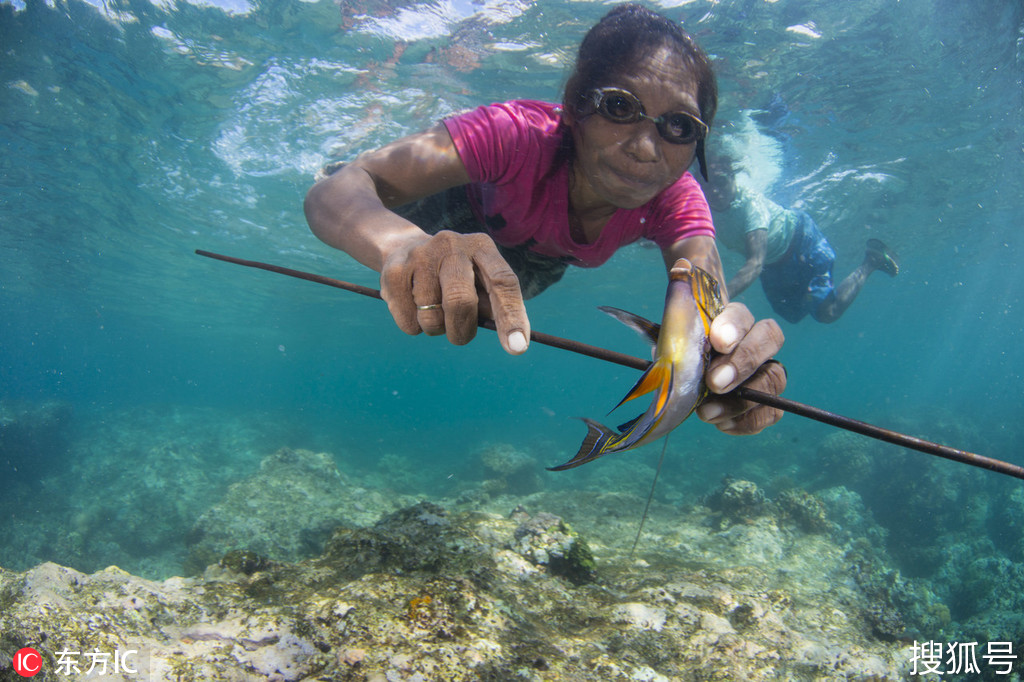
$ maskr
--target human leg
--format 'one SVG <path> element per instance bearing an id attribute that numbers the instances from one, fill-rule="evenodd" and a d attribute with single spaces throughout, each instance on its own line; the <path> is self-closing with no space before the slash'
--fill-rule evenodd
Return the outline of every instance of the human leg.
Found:
<path id="1" fill-rule="evenodd" d="M 814 314 L 815 319 L 827 323 L 833 322 L 839 319 L 860 292 L 869 275 L 876 270 L 880 270 L 894 277 L 899 271 L 899 264 L 896 256 L 882 241 L 875 239 L 869 239 L 863 262 L 836 286 L 834 295 L 823 303 Z"/>

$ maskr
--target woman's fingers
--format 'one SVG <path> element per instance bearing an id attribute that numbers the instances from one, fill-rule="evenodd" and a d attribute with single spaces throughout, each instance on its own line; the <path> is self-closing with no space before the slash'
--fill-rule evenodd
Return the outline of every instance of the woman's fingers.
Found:
<path id="1" fill-rule="evenodd" d="M 442 231 L 392 255 L 385 263 L 381 276 L 381 292 L 398 326 L 409 335 L 424 332 L 430 335 L 446 334 L 450 342 L 459 345 L 467 343 L 475 337 L 481 312 L 492 312 L 501 342 L 506 351 L 515 354 L 523 353 L 528 346 L 529 324 L 517 277 L 499 253 L 491 238 L 483 234 L 465 235 L 447 231 Z"/>
<path id="2" fill-rule="evenodd" d="M 702 420 L 714 425 L 723 432 L 739 435 L 755 434 L 780 420 L 784 412 L 775 408 L 740 399 L 730 394 L 721 395 L 711 394 L 708 398 L 697 410 L 697 416 Z M 769 361 L 759 367 L 743 386 L 774 395 L 780 395 L 786 386 L 787 378 L 784 366 L 776 361 Z"/>
<path id="3" fill-rule="evenodd" d="M 719 354 L 710 361 L 705 374 L 706 382 L 711 394 L 697 411 L 699 419 L 716 425 L 721 431 L 737 434 L 753 434 L 778 421 L 783 414 L 779 410 L 740 399 L 727 394 L 741 384 L 754 389 L 777 395 L 786 387 L 786 370 L 773 359 L 784 343 L 784 336 L 777 322 L 771 319 L 756 321 L 745 305 L 733 301 L 713 321 L 709 335 L 712 346 Z"/>
<path id="4" fill-rule="evenodd" d="M 709 337 L 713 348 L 720 354 L 712 359 L 706 371 L 707 386 L 713 393 L 726 393 L 745 381 L 763 364 L 777 354 L 784 342 L 784 336 L 777 322 L 771 319 L 756 321 L 744 304 L 732 302 L 713 321 Z"/>

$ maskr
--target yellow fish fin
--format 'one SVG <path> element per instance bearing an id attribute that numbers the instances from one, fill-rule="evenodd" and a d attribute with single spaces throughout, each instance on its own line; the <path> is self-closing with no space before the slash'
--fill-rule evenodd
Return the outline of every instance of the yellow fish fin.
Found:
<path id="1" fill-rule="evenodd" d="M 663 359 L 659 359 L 652 363 L 628 393 L 615 407 L 612 411 L 629 401 L 658 389 L 663 393 L 659 397 L 659 403 L 663 403 L 670 392 L 673 372 L 673 367 L 671 362 Z"/>

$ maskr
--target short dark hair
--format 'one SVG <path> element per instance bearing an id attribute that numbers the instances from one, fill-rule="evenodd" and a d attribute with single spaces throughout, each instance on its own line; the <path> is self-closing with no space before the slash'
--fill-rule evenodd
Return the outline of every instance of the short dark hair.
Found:
<path id="1" fill-rule="evenodd" d="M 681 58 L 684 64 L 694 70 L 698 86 L 697 97 L 701 118 L 710 128 L 717 109 L 717 82 L 709 58 L 694 40 L 677 23 L 658 13 L 637 4 L 623 4 L 612 9 L 587 33 L 580 45 L 575 68 L 566 83 L 563 98 L 563 108 L 578 116 L 588 93 L 595 88 L 607 85 L 610 78 L 634 69 L 637 63 L 652 55 L 660 48 L 667 47 Z"/>

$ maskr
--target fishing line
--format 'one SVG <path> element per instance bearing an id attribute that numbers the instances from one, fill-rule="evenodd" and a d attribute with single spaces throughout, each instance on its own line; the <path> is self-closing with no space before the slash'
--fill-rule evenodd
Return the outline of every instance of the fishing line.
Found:
<path id="1" fill-rule="evenodd" d="M 642 532 L 655 492 L 656 487 L 665 457 L 667 449 L 667 444 L 671 433 L 665 435 L 657 466 L 650 490 L 639 525 L 635 539 L 629 554 L 629 560 L 632 561 L 637 547 L 641 537 Z"/>
<path id="2" fill-rule="evenodd" d="M 741 399 L 771 407 L 869 437 L 928 454 L 1024 480 L 1024 467 L 1003 461 L 925 440 L 863 422 L 782 397 L 740 386 L 730 393 Z M 218 260 L 277 273 L 341 289 L 373 298 L 382 299 L 379 290 L 319 275 L 261 262 L 241 259 L 197 249 L 195 254 Z M 652 363 L 647 360 L 573 340 L 531 330 L 531 341 L 643 371 Z M 477 325 L 496 332 L 494 321 L 480 319 Z"/>

